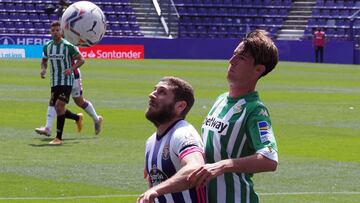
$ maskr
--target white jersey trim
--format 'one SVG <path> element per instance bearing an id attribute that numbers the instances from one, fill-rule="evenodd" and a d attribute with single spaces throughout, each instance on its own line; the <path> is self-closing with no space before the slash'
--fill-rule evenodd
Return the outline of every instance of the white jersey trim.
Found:
<path id="1" fill-rule="evenodd" d="M 256 151 L 256 153 L 260 154 L 266 157 L 267 158 L 272 160 L 278 162 L 278 155 L 277 151 L 271 148 L 267 147 L 261 149 Z"/>

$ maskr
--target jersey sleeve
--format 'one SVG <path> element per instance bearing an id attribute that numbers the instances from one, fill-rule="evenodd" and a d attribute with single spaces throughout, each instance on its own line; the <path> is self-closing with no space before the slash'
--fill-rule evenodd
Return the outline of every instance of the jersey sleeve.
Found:
<path id="1" fill-rule="evenodd" d="M 47 51 L 48 44 L 47 46 L 47 44 L 44 46 L 43 47 L 42 57 L 46 59 L 48 58 Z"/>
<path id="2" fill-rule="evenodd" d="M 278 151 L 276 142 L 274 134 L 272 127 L 271 120 L 267 109 L 263 106 L 259 106 L 250 114 L 247 123 L 247 127 L 248 131 L 247 133 L 252 142 L 254 148 L 257 153 L 261 154 L 266 157 L 277 162 L 278 158 L 277 151 Z"/>
<path id="3" fill-rule="evenodd" d="M 174 134 L 171 145 L 174 152 L 179 158 L 180 160 L 186 156 L 194 152 L 199 152 L 203 154 L 203 145 L 200 137 L 196 130 L 192 127 L 185 127 L 187 128 L 182 128 L 177 130 Z"/>
<path id="4" fill-rule="evenodd" d="M 76 55 L 80 54 L 80 52 L 79 48 L 74 45 L 71 44 L 69 47 L 69 53 L 71 57 L 75 57 Z"/>

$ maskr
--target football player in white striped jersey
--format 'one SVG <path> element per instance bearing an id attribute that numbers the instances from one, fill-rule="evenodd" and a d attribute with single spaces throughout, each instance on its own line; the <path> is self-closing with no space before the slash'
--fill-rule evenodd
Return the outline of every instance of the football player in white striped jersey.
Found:
<path id="1" fill-rule="evenodd" d="M 219 96 L 204 121 L 202 127 L 202 138 L 205 145 L 205 156 L 206 164 L 200 167 L 189 176 L 187 180 L 191 181 L 191 185 L 206 185 L 208 203 L 255 203 L 259 202 L 259 198 L 253 188 L 252 175 L 256 173 L 276 170 L 278 161 L 277 147 L 273 131 L 269 113 L 266 107 L 261 101 L 255 88 L 258 80 L 274 69 L 278 61 L 278 51 L 273 41 L 267 36 L 267 32 L 263 30 L 256 30 L 249 33 L 237 47 L 229 61 L 227 76 L 229 91 Z"/>
<path id="2" fill-rule="evenodd" d="M 190 203 L 200 203 L 205 202 L 205 192 L 203 187 L 190 187 L 187 180 L 187 176 L 195 169 L 204 164 L 203 151 L 203 147 L 200 136 L 192 125 L 184 120 L 187 114 L 190 110 L 194 102 L 194 96 L 192 87 L 185 81 L 181 79 L 173 77 L 164 77 L 159 82 L 149 96 L 149 105 L 146 114 L 146 118 L 152 122 L 156 127 L 156 132 L 152 134 L 146 143 L 144 176 L 148 179 L 150 188 L 138 197 L 137 203 L 150 203 L 154 202 L 167 203 L 181 202 Z"/>

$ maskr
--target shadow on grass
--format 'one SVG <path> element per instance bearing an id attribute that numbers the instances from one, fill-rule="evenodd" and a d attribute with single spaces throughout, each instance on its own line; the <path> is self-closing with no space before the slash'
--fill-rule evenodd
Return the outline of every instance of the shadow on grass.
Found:
<path id="1" fill-rule="evenodd" d="M 52 138 L 34 138 L 36 139 L 47 143 L 39 144 L 28 144 L 29 146 L 34 147 L 54 147 L 67 146 L 75 144 L 79 144 L 81 142 L 78 140 L 88 140 L 97 139 L 97 137 L 80 137 L 78 138 L 70 138 L 62 139 L 63 141 L 63 143 L 59 145 L 52 145 L 48 143 L 52 140 L 54 139 Z"/>

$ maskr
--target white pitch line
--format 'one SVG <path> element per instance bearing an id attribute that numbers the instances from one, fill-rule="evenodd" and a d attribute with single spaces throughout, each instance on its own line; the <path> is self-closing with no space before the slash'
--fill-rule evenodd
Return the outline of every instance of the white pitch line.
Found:
<path id="1" fill-rule="evenodd" d="M 123 195 L 107 195 L 89 196 L 75 196 L 57 197 L 0 197 L 0 200 L 56 200 L 73 199 L 91 199 L 102 198 L 123 197 L 135 197 L 139 195 L 135 194 L 125 194 Z"/>
<path id="2" fill-rule="evenodd" d="M 288 192 L 270 193 L 258 193 L 261 197 L 261 195 L 266 196 L 273 196 L 290 195 L 360 195 L 360 191 L 351 192 L 347 191 L 342 191 L 344 192 Z"/>
<path id="3" fill-rule="evenodd" d="M 136 197 L 139 195 L 137 194 L 125 194 L 121 195 L 108 195 L 88 196 L 77 196 L 57 197 L 0 197 L 0 200 L 54 200 L 75 199 L 90 199 L 103 198 L 107 198 L 120 197 L 118 198 L 127 197 Z M 276 193 L 257 193 L 261 196 L 276 196 L 297 195 L 360 195 L 360 191 L 358 192 L 354 192 L 344 191 L 342 192 L 286 192 L 280 193 L 282 192 Z"/>

